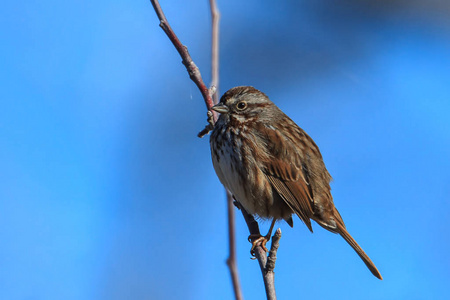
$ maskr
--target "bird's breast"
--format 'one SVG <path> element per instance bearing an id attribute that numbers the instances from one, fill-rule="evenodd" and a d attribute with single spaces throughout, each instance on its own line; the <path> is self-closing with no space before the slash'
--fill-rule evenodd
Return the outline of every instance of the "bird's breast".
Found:
<path id="1" fill-rule="evenodd" d="M 264 173 L 260 169 L 256 160 L 255 151 L 259 151 L 253 142 L 248 140 L 243 131 L 236 132 L 225 127 L 216 127 L 211 136 L 210 142 L 213 165 L 217 175 L 222 183 L 244 207 L 249 213 L 258 215 L 261 217 L 272 217 L 271 208 L 274 203 L 273 199 L 272 188 Z"/>
<path id="2" fill-rule="evenodd" d="M 211 137 L 211 150 L 213 165 L 217 175 L 222 184 L 238 199 L 243 199 L 247 198 L 245 194 L 245 183 L 243 179 L 243 174 L 246 172 L 243 163 L 242 155 L 239 149 L 242 147 L 240 139 L 237 139 L 235 134 L 225 128 L 216 128 Z"/>

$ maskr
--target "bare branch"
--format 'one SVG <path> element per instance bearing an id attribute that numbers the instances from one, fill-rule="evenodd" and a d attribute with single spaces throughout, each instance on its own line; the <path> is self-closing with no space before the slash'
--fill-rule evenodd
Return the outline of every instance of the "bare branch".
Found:
<path id="1" fill-rule="evenodd" d="M 236 255 L 235 229 L 235 219 L 233 201 L 234 201 L 229 191 L 225 191 L 227 192 L 227 206 L 228 214 L 229 248 L 229 256 L 227 260 L 227 264 L 229 268 L 233 286 L 235 297 L 236 300 L 240 300 L 243 299 L 242 294 L 239 278 Z"/>
<path id="2" fill-rule="evenodd" d="M 193 61 L 188 51 L 187 47 L 183 45 L 176 35 L 172 29 L 163 12 L 158 0 L 150 0 L 155 11 L 160 21 L 160 26 L 166 34 L 171 41 L 182 58 L 182 62 L 185 66 L 189 74 L 190 78 L 197 86 L 201 93 L 203 97 L 208 110 L 213 113 L 213 121 L 217 120 L 217 113 L 210 108 L 214 105 L 214 103 L 208 89 L 204 83 L 199 70 Z"/>
<path id="3" fill-rule="evenodd" d="M 276 296 L 274 278 L 274 270 L 276 259 L 276 255 L 279 245 L 279 241 L 281 237 L 281 230 L 277 229 L 272 239 L 271 249 L 268 258 L 266 253 L 260 245 L 256 246 L 254 250 L 255 256 L 259 263 L 263 278 L 266 294 L 268 300 L 275 300 Z M 252 215 L 250 215 L 236 200 L 234 203 L 241 211 L 243 215 L 249 229 L 251 235 L 260 235 L 260 232 L 258 224 Z"/>
<path id="4" fill-rule="evenodd" d="M 219 67 L 219 23 L 220 15 L 215 0 L 210 0 L 212 20 L 212 76 L 211 87 L 209 90 L 204 83 L 199 70 L 193 61 L 188 51 L 187 47 L 182 44 L 172 29 L 163 12 L 158 0 L 150 0 L 155 11 L 160 21 L 160 26 L 171 41 L 180 55 L 192 81 L 197 85 L 204 99 L 208 112 L 208 125 L 197 136 L 202 137 L 212 130 L 217 119 L 217 113 L 211 109 L 214 104 L 218 103 Z M 254 249 L 256 258 L 258 259 L 263 276 L 267 299 L 271 300 L 276 299 L 274 280 L 274 270 L 276 258 L 276 254 L 279 244 L 279 240 L 281 236 L 281 232 L 278 228 L 273 238 L 270 252 L 268 258 L 262 247 L 258 246 Z M 232 195 L 227 190 L 228 224 L 229 222 L 229 256 L 227 263 L 232 279 L 235 296 L 236 299 L 241 300 L 242 296 L 238 273 L 236 258 L 235 227 Z M 241 210 L 251 234 L 260 234 L 259 227 L 253 216 L 249 214 L 236 202 L 233 203 Z"/>
<path id="5" fill-rule="evenodd" d="M 229 247 L 229 256 L 227 260 L 227 264 L 229 268 L 232 281 L 235 299 L 239 300 L 243 299 L 239 278 L 237 263 L 235 233 L 235 218 L 232 194 L 226 190 L 228 221 Z M 212 54 L 211 57 L 212 61 L 211 66 L 211 72 L 212 76 L 210 92 L 214 103 L 217 104 L 219 99 L 218 94 L 219 96 L 219 24 L 220 14 L 215 0 L 210 0 L 210 5 L 212 24 L 212 45 L 211 50 Z M 213 127 L 212 122 L 208 119 L 210 126 L 206 126 L 204 130 L 198 136 L 207 134 Z"/>
<path id="6" fill-rule="evenodd" d="M 219 96 L 219 26 L 220 14 L 216 4 L 216 0 L 210 0 L 210 4 L 212 21 L 212 62 L 211 66 L 212 70 L 211 75 L 212 73 L 211 87 L 215 87 L 215 91 L 212 95 L 214 103 L 217 104 L 219 99 L 218 94 Z"/>
<path id="7" fill-rule="evenodd" d="M 260 232 L 258 224 L 252 215 L 249 214 L 242 206 L 239 202 L 235 201 L 234 204 L 234 205 L 240 209 L 246 222 L 249 229 L 250 234 L 253 235 L 260 235 Z"/>
<path id="8" fill-rule="evenodd" d="M 275 287 L 274 279 L 275 281 L 274 274 L 274 270 L 276 258 L 276 254 L 279 244 L 279 240 L 281 237 L 281 231 L 282 230 L 278 229 L 272 238 L 272 242 L 271 249 L 268 256 L 261 246 L 257 246 L 254 251 L 255 251 L 255 255 L 259 263 L 263 278 L 266 294 L 268 300 L 277 300 L 276 294 Z"/>
<path id="9" fill-rule="evenodd" d="M 271 272 L 273 273 L 275 267 L 275 263 L 277 258 L 277 251 L 279 246 L 279 242 L 281 238 L 281 230 L 279 227 L 272 238 L 272 240 L 271 249 L 270 249 L 266 266 L 266 271 L 267 273 Z"/>
<path id="10" fill-rule="evenodd" d="M 202 138 L 211 131 L 213 130 L 214 126 L 214 116 L 212 112 L 213 111 L 208 111 L 207 114 L 207 119 L 208 125 L 206 125 L 204 129 L 198 133 L 198 137 L 201 138 Z"/>

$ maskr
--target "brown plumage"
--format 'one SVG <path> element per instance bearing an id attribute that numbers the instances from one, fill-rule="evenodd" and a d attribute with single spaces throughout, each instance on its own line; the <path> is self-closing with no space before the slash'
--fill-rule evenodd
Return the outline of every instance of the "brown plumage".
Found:
<path id="1" fill-rule="evenodd" d="M 247 212 L 274 221 L 284 219 L 292 226 L 292 214 L 296 214 L 312 232 L 311 219 L 329 231 L 340 234 L 358 254 L 376 278 L 383 279 L 374 264 L 346 230 L 343 220 L 334 205 L 330 185 L 331 177 L 326 168 L 319 149 L 313 140 L 287 116 L 263 93 L 252 87 L 243 86 L 233 88 L 225 93 L 218 104 L 213 109 L 221 113 L 212 133 L 210 140 L 213 165 L 220 180 Z M 269 232 L 265 240 L 271 237 Z"/>

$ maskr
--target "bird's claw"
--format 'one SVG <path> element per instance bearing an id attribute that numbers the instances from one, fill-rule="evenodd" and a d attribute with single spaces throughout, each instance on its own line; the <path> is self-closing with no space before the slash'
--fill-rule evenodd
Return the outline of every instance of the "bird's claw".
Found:
<path id="1" fill-rule="evenodd" d="M 270 240 L 270 235 L 269 237 L 265 236 L 261 236 L 260 234 L 253 234 L 248 237 L 248 241 L 252 243 L 252 246 L 250 252 L 252 256 L 255 256 L 255 249 L 257 246 L 261 246 L 262 249 L 266 252 L 270 251 L 266 248 L 266 247 L 267 242 Z"/>

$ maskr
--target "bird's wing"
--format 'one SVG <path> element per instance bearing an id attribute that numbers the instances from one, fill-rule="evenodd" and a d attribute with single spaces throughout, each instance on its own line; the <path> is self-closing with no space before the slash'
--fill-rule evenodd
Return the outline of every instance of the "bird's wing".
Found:
<path id="1" fill-rule="evenodd" d="M 296 145 L 284 136 L 278 131 L 267 128 L 264 133 L 266 140 L 265 142 L 269 150 L 266 156 L 258 161 L 260 167 L 275 190 L 285 202 L 299 217 L 308 227 L 312 231 L 311 223 L 310 219 L 313 214 L 313 208 L 312 191 L 309 185 L 308 178 L 308 173 L 303 170 L 305 165 L 301 163 L 305 159 L 300 152 L 296 149 Z"/>

